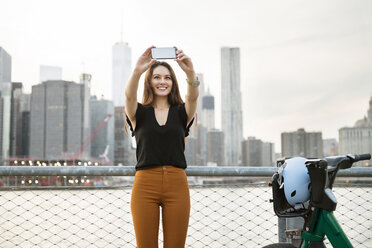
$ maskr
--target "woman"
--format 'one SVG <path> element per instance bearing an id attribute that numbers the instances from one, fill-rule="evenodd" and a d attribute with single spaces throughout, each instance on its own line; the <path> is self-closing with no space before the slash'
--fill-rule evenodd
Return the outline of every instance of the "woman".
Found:
<path id="1" fill-rule="evenodd" d="M 158 247 L 158 238 L 160 207 L 162 211 L 162 215 L 164 242 L 164 248 L 177 248 L 184 247 L 187 233 L 190 209 L 190 200 L 188 184 L 185 172 L 186 164 L 184 153 L 185 144 L 184 140 L 187 135 L 195 114 L 197 105 L 197 99 L 199 94 L 198 87 L 199 83 L 196 76 L 191 59 L 181 50 L 176 51 L 177 56 L 175 60 L 187 76 L 188 89 L 185 103 L 182 102 L 175 73 L 168 63 L 157 61 L 151 58 L 151 46 L 139 58 L 126 88 L 126 106 L 125 110 L 128 123 L 137 143 L 137 158 L 136 173 L 131 196 L 131 209 L 138 248 L 153 248 Z M 139 78 L 146 71 L 142 104 L 137 102 L 137 94 Z"/>

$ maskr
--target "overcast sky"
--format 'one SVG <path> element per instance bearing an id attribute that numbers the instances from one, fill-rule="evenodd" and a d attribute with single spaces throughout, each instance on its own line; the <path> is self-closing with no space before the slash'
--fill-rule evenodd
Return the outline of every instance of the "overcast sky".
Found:
<path id="1" fill-rule="evenodd" d="M 244 126 L 244 137 L 252 136 L 276 144 L 276 150 L 280 152 L 280 133 L 286 131 L 294 131 L 301 127 L 308 131 L 322 131 L 324 138 L 338 138 L 338 129 L 345 126 L 351 126 L 367 112 L 369 99 L 372 95 L 372 1 L 342 0 L 322 1 L 280 0 L 257 1 L 241 0 L 189 0 L 185 1 L 163 0 L 114 1 L 70 0 L 0 0 L 0 44 L 12 57 L 12 81 L 23 82 L 26 92 L 30 92 L 32 85 L 39 83 L 39 65 L 57 66 L 63 68 L 63 79 L 78 82 L 80 73 L 84 72 L 92 74 L 92 93 L 110 99 L 111 95 L 111 50 L 113 45 L 121 39 L 121 30 L 123 30 L 123 38 L 132 49 L 132 61 L 134 65 L 138 57 L 148 46 L 176 46 L 184 50 L 192 59 L 197 71 L 204 74 L 205 83 L 216 99 L 216 125 L 220 128 L 220 70 L 220 47 L 240 47 L 241 57 L 241 84 Z M 184 77 L 176 63 L 171 62 L 177 73 L 183 96 L 185 93 Z"/>

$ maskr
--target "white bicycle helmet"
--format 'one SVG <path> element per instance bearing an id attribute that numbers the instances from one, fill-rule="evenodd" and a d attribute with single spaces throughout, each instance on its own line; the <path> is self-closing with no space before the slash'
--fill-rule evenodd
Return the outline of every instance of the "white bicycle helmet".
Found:
<path id="1" fill-rule="evenodd" d="M 301 157 L 293 157 L 295 158 L 286 159 L 284 164 L 282 165 L 283 167 L 282 175 L 283 179 L 284 189 L 285 196 L 288 202 L 292 206 L 299 204 L 304 203 L 309 200 L 310 195 L 311 185 L 310 178 L 305 163 L 308 159 Z"/>

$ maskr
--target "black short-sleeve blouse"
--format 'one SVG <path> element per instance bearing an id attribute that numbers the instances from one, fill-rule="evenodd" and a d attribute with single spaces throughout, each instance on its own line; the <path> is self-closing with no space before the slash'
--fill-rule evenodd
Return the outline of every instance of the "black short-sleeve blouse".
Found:
<path id="1" fill-rule="evenodd" d="M 161 126 L 156 120 L 154 108 L 151 106 L 144 106 L 138 102 L 137 110 L 135 115 L 136 119 L 136 123 L 135 130 L 133 130 L 132 125 L 128 117 L 127 118 L 127 122 L 137 143 L 137 148 L 136 152 L 137 160 L 136 170 L 144 169 L 164 165 L 171 165 L 176 167 L 185 169 L 187 166 L 184 153 L 185 147 L 185 137 L 187 137 L 189 133 L 189 129 L 192 124 L 194 119 L 187 126 L 187 114 L 185 108 L 185 104 L 181 104 L 177 106 L 171 106 L 169 110 L 166 124 Z"/>

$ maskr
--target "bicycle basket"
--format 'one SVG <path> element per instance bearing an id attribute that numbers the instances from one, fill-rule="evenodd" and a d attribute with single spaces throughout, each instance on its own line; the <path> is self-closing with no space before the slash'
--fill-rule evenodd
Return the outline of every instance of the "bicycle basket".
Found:
<path id="1" fill-rule="evenodd" d="M 284 190 L 284 187 L 282 187 L 282 183 L 283 183 L 285 179 L 280 174 L 281 172 L 277 172 L 273 175 L 271 186 L 272 186 L 273 202 L 274 210 L 275 214 L 279 217 L 297 217 L 306 215 L 309 211 L 309 201 L 304 202 L 300 204 L 296 204 L 295 206 L 290 205 L 286 198 Z M 278 161 L 279 169 L 279 171 L 280 171 L 281 165 L 283 164 L 284 160 L 280 161 Z M 281 179 L 283 182 L 280 182 Z"/>

